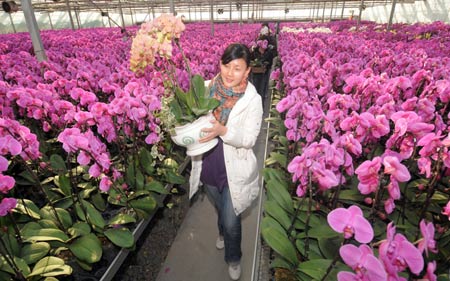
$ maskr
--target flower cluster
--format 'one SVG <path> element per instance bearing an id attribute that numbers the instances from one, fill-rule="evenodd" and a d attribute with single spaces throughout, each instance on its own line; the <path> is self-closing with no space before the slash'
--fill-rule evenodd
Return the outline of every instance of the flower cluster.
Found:
<path id="1" fill-rule="evenodd" d="M 148 66 L 153 65 L 155 62 L 156 55 L 166 58 L 170 58 L 172 55 L 172 39 L 180 39 L 181 33 L 185 30 L 185 26 L 181 20 L 181 19 L 168 14 L 163 14 L 154 20 L 154 21 L 143 23 L 133 40 L 131 48 L 130 67 L 132 71 L 142 71 Z"/>
<path id="2" fill-rule="evenodd" d="M 355 273 L 344 271 L 338 272 L 338 280 L 342 281 L 349 280 L 403 280 L 398 274 L 408 269 L 416 275 L 420 274 L 424 266 L 424 261 L 422 254 L 425 250 L 428 256 L 428 250 L 437 253 L 436 244 L 434 237 L 434 227 L 432 223 L 427 223 L 423 219 L 420 223 L 420 229 L 422 237 L 418 242 L 417 247 L 412 243 L 401 233 L 396 233 L 396 229 L 392 222 L 388 224 L 386 238 L 379 243 L 379 258 L 376 257 L 372 248 L 366 244 L 371 242 L 374 237 L 374 233 L 371 225 L 364 217 L 362 210 L 356 206 L 352 206 L 347 209 L 343 208 L 339 208 L 335 209 L 329 213 L 327 219 L 330 226 L 337 232 L 342 233 L 347 240 L 354 238 L 357 242 L 362 243 L 359 247 L 352 244 L 345 244 L 341 246 L 339 252 L 343 261 L 355 271 Z M 427 275 L 434 278 L 428 280 L 435 280 L 434 270 L 433 266 L 435 262 L 431 262 L 428 266 Z"/>

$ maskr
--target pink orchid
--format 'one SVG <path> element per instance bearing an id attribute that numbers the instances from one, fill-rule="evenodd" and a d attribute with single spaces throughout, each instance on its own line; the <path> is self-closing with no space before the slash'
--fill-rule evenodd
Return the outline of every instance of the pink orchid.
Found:
<path id="1" fill-rule="evenodd" d="M 411 176 L 407 168 L 407 167 L 400 163 L 399 159 L 397 157 L 393 156 L 386 156 L 383 158 L 383 162 L 384 168 L 385 166 L 384 172 L 393 176 L 397 181 L 401 182 L 405 182 L 409 180 L 410 180 Z"/>
<path id="2" fill-rule="evenodd" d="M 433 222 L 427 223 L 426 222 L 423 218 L 420 222 L 420 230 L 423 238 L 419 241 L 418 248 L 421 253 L 425 250 L 427 257 L 428 255 L 428 250 L 429 250 L 434 253 L 437 253 L 438 251 L 437 247 L 436 242 L 434 239 L 435 229 Z"/>
<path id="3" fill-rule="evenodd" d="M 391 198 L 387 198 L 384 202 L 384 208 L 387 214 L 391 214 L 395 208 L 395 203 L 393 199 Z"/>
<path id="4" fill-rule="evenodd" d="M 436 269 L 436 261 L 431 261 L 433 262 L 429 262 L 427 268 L 426 273 L 422 280 L 435 281 L 437 280 L 437 277 L 434 272 Z"/>
<path id="5" fill-rule="evenodd" d="M 354 236 L 357 241 L 361 243 L 368 243 L 373 240 L 374 233 L 371 224 L 364 218 L 362 210 L 356 205 L 351 205 L 348 209 L 342 208 L 338 208 L 333 210 L 328 214 L 327 219 L 328 223 L 332 229 L 339 233 L 344 233 L 344 238 L 348 239 Z"/>
<path id="6" fill-rule="evenodd" d="M 355 274 L 351 273 L 352 278 L 346 278 L 351 276 L 347 274 L 341 275 L 341 271 L 338 275 L 338 281 L 355 280 L 367 280 L 380 281 L 387 280 L 387 275 L 385 270 L 380 260 L 375 257 L 371 248 L 367 245 L 363 244 L 358 247 L 354 245 L 350 244 L 346 244 L 341 247 L 339 251 L 340 255 L 345 263 L 353 269 L 357 273 Z"/>
<path id="7" fill-rule="evenodd" d="M 1 202 L 0 203 L 0 217 L 6 216 L 6 214 L 16 207 L 17 203 L 17 199 L 13 198 L 3 198 Z"/>
<path id="8" fill-rule="evenodd" d="M 8 162 L 8 160 L 2 156 L 0 154 L 0 172 L 3 172 L 7 170 L 9 165 Z"/>
<path id="9" fill-rule="evenodd" d="M 442 214 L 448 216 L 450 222 L 450 200 L 443 209 Z"/>
<path id="10" fill-rule="evenodd" d="M 314 181 L 317 181 L 319 185 L 319 188 L 323 190 L 326 189 L 330 189 L 330 188 L 338 185 L 339 184 L 339 180 L 336 176 L 331 170 L 327 169 L 318 163 L 316 161 L 311 167 L 311 169 L 313 176 Z"/>
<path id="11" fill-rule="evenodd" d="M 5 194 L 14 187 L 15 183 L 15 179 L 13 177 L 1 174 L 0 175 L 0 192 L 4 194 Z"/>
<path id="12" fill-rule="evenodd" d="M 387 227 L 387 238 L 380 244 L 379 251 L 379 255 L 390 277 L 397 277 L 399 272 L 403 271 L 407 268 L 409 268 L 411 272 L 417 275 L 421 272 L 424 266 L 424 261 L 420 251 L 410 242 L 406 238 L 404 235 L 397 233 L 395 227 L 391 221 Z"/>
<path id="13" fill-rule="evenodd" d="M 371 160 L 367 160 L 360 165 L 355 171 L 358 176 L 359 183 L 358 188 L 362 194 L 368 194 L 372 192 L 375 192 L 378 187 L 379 181 L 379 176 L 378 174 L 381 167 L 381 157 L 376 157 Z"/>
<path id="14" fill-rule="evenodd" d="M 420 174 L 425 174 L 426 178 L 430 178 L 431 174 L 431 160 L 427 157 L 422 157 L 417 160 L 417 162 Z"/>
<path id="15" fill-rule="evenodd" d="M 99 185 L 99 189 L 104 192 L 108 192 L 110 189 L 112 185 L 112 181 L 107 177 L 105 175 L 101 180 Z"/>
<path id="16" fill-rule="evenodd" d="M 22 146 L 19 141 L 17 141 L 14 137 L 10 135 L 7 135 L 3 137 L 0 137 L 0 154 L 6 155 L 5 154 L 9 153 L 12 155 L 17 155 L 21 153 L 22 151 Z"/>

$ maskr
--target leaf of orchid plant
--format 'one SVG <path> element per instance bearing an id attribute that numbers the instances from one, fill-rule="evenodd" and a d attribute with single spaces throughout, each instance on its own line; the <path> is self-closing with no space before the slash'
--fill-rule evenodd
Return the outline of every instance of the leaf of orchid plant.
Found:
<path id="1" fill-rule="evenodd" d="M 295 213 L 294 212 L 293 204 L 292 199 L 290 195 L 287 190 L 287 183 L 286 185 L 279 182 L 278 180 L 274 179 L 270 179 L 266 184 L 267 196 L 268 200 L 273 200 L 277 202 L 281 207 L 291 214 Z"/>
<path id="2" fill-rule="evenodd" d="M 31 200 L 27 199 L 19 199 L 21 200 L 17 200 L 17 204 L 15 209 L 13 209 L 13 212 L 16 212 L 21 214 L 28 215 L 32 218 L 36 219 L 40 219 L 39 209 Z"/>
<path id="3" fill-rule="evenodd" d="M 332 262 L 332 260 L 326 259 L 313 259 L 315 260 L 311 260 L 300 263 L 298 267 L 298 270 L 306 274 L 315 280 L 322 280 L 322 279 L 325 275 L 328 267 L 329 267 Z"/>
<path id="4" fill-rule="evenodd" d="M 65 233 L 58 229 L 48 228 L 43 228 L 39 229 L 28 229 L 22 230 L 22 235 L 24 243 L 25 242 L 46 241 L 55 241 L 66 242 L 70 239 L 69 238 Z"/>
<path id="5" fill-rule="evenodd" d="M 291 269 L 292 267 L 285 259 L 278 257 L 276 257 L 271 261 L 270 266 L 273 268 L 280 268 Z"/>
<path id="6" fill-rule="evenodd" d="M 76 222 L 72 227 L 68 229 L 68 233 L 74 238 L 81 236 L 83 236 L 88 234 L 91 232 L 91 228 L 88 223 L 82 222 Z"/>
<path id="7" fill-rule="evenodd" d="M 277 202 L 268 200 L 264 203 L 264 210 L 266 214 L 272 217 L 281 224 L 286 231 L 291 227 L 291 220 L 288 216 L 286 212 L 279 206 Z"/>
<path id="8" fill-rule="evenodd" d="M 184 184 L 186 181 L 185 177 L 182 176 L 175 172 L 171 169 L 165 169 L 164 172 L 165 178 L 168 183 L 177 184 Z"/>
<path id="9" fill-rule="evenodd" d="M 20 252 L 20 247 L 18 242 L 16 238 L 11 234 L 6 232 L 1 234 L 0 235 L 0 240 L 1 238 L 4 244 L 1 250 L 6 249 L 4 250 L 14 255 L 15 256 L 19 256 Z"/>
<path id="10" fill-rule="evenodd" d="M 155 192 L 161 194 L 168 194 L 169 192 L 164 186 L 161 182 L 154 179 L 151 182 L 147 183 L 144 187 L 145 190 Z"/>
<path id="11" fill-rule="evenodd" d="M 102 255 L 102 251 L 101 242 L 95 234 L 91 233 L 81 237 L 77 239 L 69 246 L 70 250 L 77 258 L 81 260 L 89 263 L 93 263 L 97 262 L 101 259 Z"/>
<path id="12" fill-rule="evenodd" d="M 85 200 L 81 200 L 81 202 L 85 210 L 86 210 L 87 216 L 86 215 L 87 222 L 94 226 L 96 226 L 102 229 L 104 228 L 106 224 L 101 214 L 92 204 Z"/>
<path id="13" fill-rule="evenodd" d="M 112 226 L 113 225 L 119 225 L 136 222 L 136 219 L 132 216 L 127 214 L 119 213 L 111 219 L 108 223 L 108 225 Z"/>
<path id="14" fill-rule="evenodd" d="M 334 259 L 338 254 L 339 256 L 339 249 L 343 241 L 344 240 L 340 237 L 337 236 L 333 237 L 326 237 L 318 238 L 318 242 L 319 248 L 323 256 L 324 257 L 328 259 Z"/>
<path id="15" fill-rule="evenodd" d="M 51 189 L 60 193 L 65 196 L 70 196 L 72 193 L 71 189 L 70 180 L 67 176 L 63 175 L 58 175 L 54 177 L 54 182 L 57 187 L 59 188 L 55 189 Z"/>
<path id="16" fill-rule="evenodd" d="M 274 228 L 271 223 L 267 223 L 266 218 L 263 218 L 261 226 L 261 230 L 262 236 L 268 245 L 276 252 L 293 266 L 296 266 L 298 263 L 297 254 L 294 246 L 288 238 L 286 233 L 278 228 Z"/>
<path id="17" fill-rule="evenodd" d="M 153 175 L 154 171 L 154 167 L 151 164 L 153 160 L 153 157 L 152 157 L 150 152 L 144 147 L 139 151 L 139 155 L 140 165 L 144 170 L 147 175 Z"/>
<path id="18" fill-rule="evenodd" d="M 129 248 L 133 246 L 134 244 L 134 237 L 130 230 L 126 228 L 113 228 L 106 230 L 104 233 L 107 238 L 113 243 L 118 246 L 124 248 Z"/>
<path id="19" fill-rule="evenodd" d="M 156 209 L 157 205 L 157 203 L 153 196 L 149 195 L 148 196 L 141 198 L 129 201 L 130 206 L 137 212 L 140 218 L 146 218 Z"/>
<path id="20" fill-rule="evenodd" d="M 47 255 L 50 250 L 50 246 L 49 243 L 45 242 L 37 242 L 35 243 L 25 244 L 21 250 L 21 255 L 20 255 L 27 264 L 31 264 L 35 263 L 40 259 Z"/>
<path id="21" fill-rule="evenodd" d="M 272 165 L 276 163 L 279 163 L 282 167 L 286 167 L 287 159 L 288 158 L 284 155 L 280 153 L 275 152 L 271 152 L 269 157 L 265 160 L 265 165 L 268 166 Z"/>
<path id="22" fill-rule="evenodd" d="M 60 221 L 63 225 L 64 228 L 68 228 L 72 226 L 73 222 L 70 214 L 67 210 L 59 208 L 54 208 L 54 209 L 49 206 L 46 206 L 42 208 L 41 207 L 40 214 L 43 219 L 47 219 L 56 222 Z M 56 216 L 57 214 L 58 218 Z M 56 210 L 56 215 L 55 213 Z"/>
<path id="23" fill-rule="evenodd" d="M 50 164 L 53 170 L 58 173 L 62 173 L 63 174 L 67 172 L 67 168 L 64 160 L 61 155 L 56 154 L 52 154 L 50 157 Z"/>

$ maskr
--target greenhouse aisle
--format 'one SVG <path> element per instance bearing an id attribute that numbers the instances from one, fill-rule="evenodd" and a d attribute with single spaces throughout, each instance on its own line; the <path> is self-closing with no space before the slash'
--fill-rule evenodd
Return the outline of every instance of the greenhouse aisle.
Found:
<path id="1" fill-rule="evenodd" d="M 156 281 L 202 281 L 206 280 L 225 281 L 229 281 L 228 267 L 224 260 L 224 250 L 216 250 L 215 243 L 218 234 L 215 210 L 205 193 L 200 193 L 195 197 L 172 245 L 164 264 L 162 266 Z M 245 281 L 251 280 L 253 261 L 253 254 L 255 249 L 258 215 L 258 199 L 256 199 L 250 208 L 245 211 L 242 216 L 242 248 L 243 256 L 241 261 L 242 273 L 240 280 Z M 254 148 L 260 170 L 263 168 L 264 157 L 266 145 L 267 123 L 263 122 L 260 135 Z M 268 114 L 268 102 L 265 100 L 264 119 Z M 267 83 L 267 80 L 260 82 Z M 268 95 L 264 95 L 267 99 Z"/>

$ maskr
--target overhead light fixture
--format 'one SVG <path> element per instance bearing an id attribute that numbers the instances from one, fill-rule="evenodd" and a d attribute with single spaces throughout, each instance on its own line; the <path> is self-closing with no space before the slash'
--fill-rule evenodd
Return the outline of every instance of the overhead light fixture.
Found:
<path id="1" fill-rule="evenodd" d="M 108 17 L 109 16 L 108 12 L 106 12 L 102 11 L 101 14 L 102 17 Z"/>
<path id="2" fill-rule="evenodd" d="M 286 8 L 285 10 L 285 14 L 288 14 L 289 12 L 289 8 Z"/>
<path id="3" fill-rule="evenodd" d="M 224 10 L 221 8 L 217 10 L 218 14 L 223 14 Z"/>
<path id="4" fill-rule="evenodd" d="M 4 12 L 9 13 L 17 12 L 18 11 L 18 7 L 16 3 L 13 1 L 3 1 L 2 4 L 2 8 Z"/>

